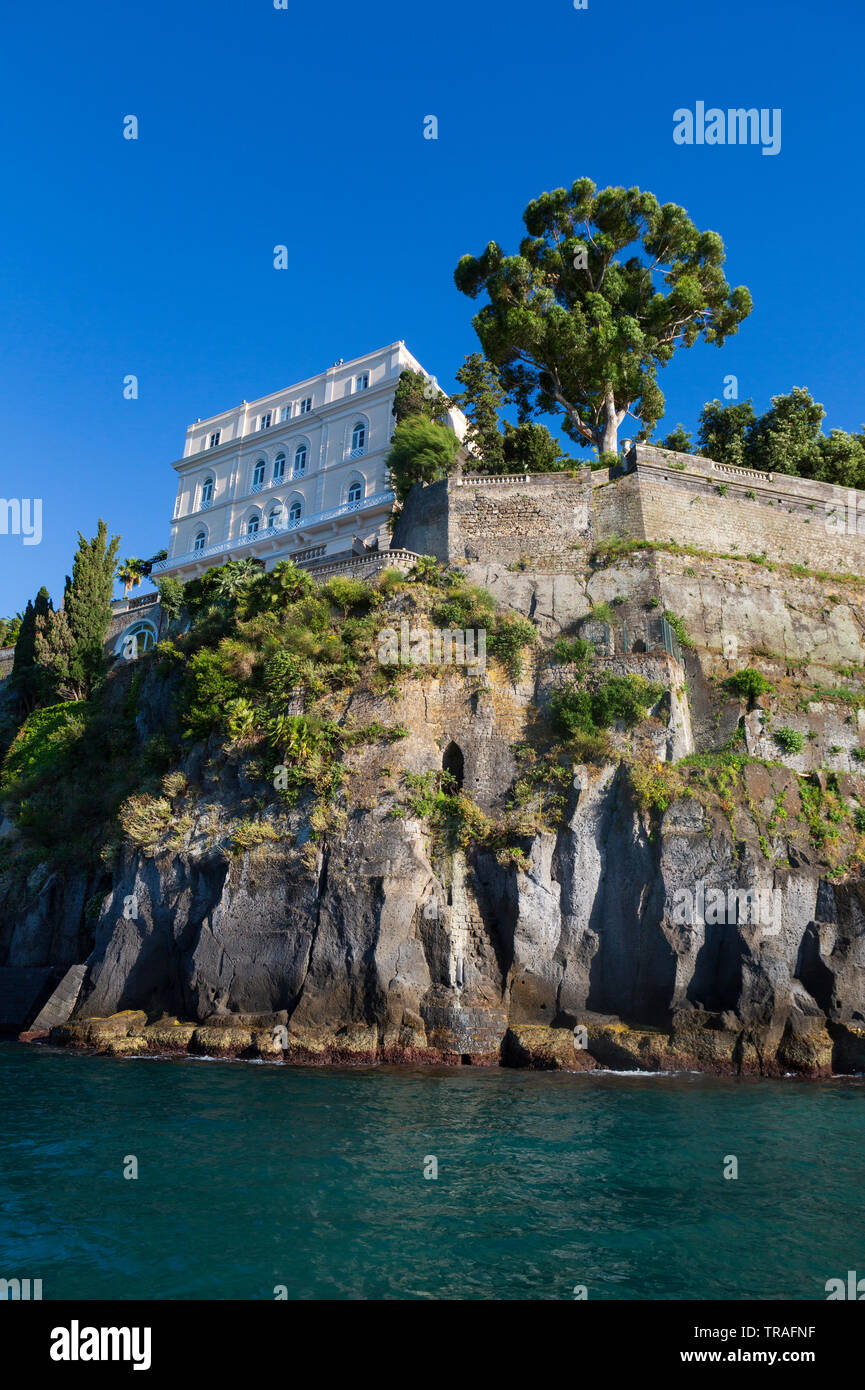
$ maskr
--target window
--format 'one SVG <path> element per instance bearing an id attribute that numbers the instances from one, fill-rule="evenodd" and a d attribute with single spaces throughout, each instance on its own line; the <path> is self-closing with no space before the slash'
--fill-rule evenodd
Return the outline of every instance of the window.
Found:
<path id="1" fill-rule="evenodd" d="M 268 411 L 261 415 L 259 423 L 259 429 L 261 430 L 269 428 L 271 424 L 272 412 Z"/>
<path id="2" fill-rule="evenodd" d="M 282 516 L 282 503 L 276 505 L 272 508 L 268 518 L 268 524 L 269 528 L 273 529 L 277 527 L 281 524 Z"/>
<path id="3" fill-rule="evenodd" d="M 285 454 L 281 452 L 276 457 L 274 461 L 273 476 L 274 482 L 282 480 L 285 472 Z"/>
<path id="4" fill-rule="evenodd" d="M 366 425 L 362 422 L 357 422 L 353 429 L 351 439 L 351 456 L 355 456 L 363 454 L 365 450 L 366 436 Z"/>
<path id="5" fill-rule="evenodd" d="M 279 421 L 284 422 L 290 419 L 291 413 L 291 404 L 288 404 L 281 407 L 279 411 Z"/>
<path id="6" fill-rule="evenodd" d="M 365 372 L 357 376 L 355 382 L 355 391 L 362 391 L 368 389 L 369 385 L 369 373 Z"/>
<path id="7" fill-rule="evenodd" d="M 265 474 L 265 461 L 261 459 L 256 463 L 253 475 L 252 488 L 253 491 L 259 490 L 263 486 Z"/>
<path id="8" fill-rule="evenodd" d="M 246 535 L 254 535 L 258 533 L 260 521 L 258 514 L 253 514 L 248 520 L 246 524 Z"/>
<path id="9" fill-rule="evenodd" d="M 210 434 L 208 447 L 214 448 L 219 446 L 221 438 L 221 430 L 216 430 Z"/>
<path id="10" fill-rule="evenodd" d="M 291 505 L 289 512 L 289 520 L 292 524 L 296 522 L 301 518 L 302 508 L 300 500 L 295 500 Z"/>
<path id="11" fill-rule="evenodd" d="M 206 545 L 207 539 L 206 531 L 200 531 L 195 536 L 193 549 L 195 553 L 202 551 Z"/>
<path id="12" fill-rule="evenodd" d="M 351 484 L 348 493 L 348 504 L 354 504 L 359 503 L 362 498 L 362 487 L 360 482 L 356 481 Z"/>
<path id="13" fill-rule="evenodd" d="M 308 413 L 312 410 L 312 397 L 307 397 L 300 401 L 300 415 Z"/>
<path id="14" fill-rule="evenodd" d="M 209 507 L 212 503 L 214 492 L 214 481 L 212 477 L 207 477 L 202 486 L 200 504 L 202 509 Z"/>
<path id="15" fill-rule="evenodd" d="M 293 476 L 297 477 L 305 474 L 307 466 L 307 461 L 308 453 L 306 445 L 302 444 L 297 447 L 294 458 L 293 472 Z"/>

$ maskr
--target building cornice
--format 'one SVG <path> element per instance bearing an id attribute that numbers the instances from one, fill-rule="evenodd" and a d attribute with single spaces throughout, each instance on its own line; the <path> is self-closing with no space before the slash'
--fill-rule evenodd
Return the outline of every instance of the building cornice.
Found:
<path id="1" fill-rule="evenodd" d="M 366 363 L 372 362 L 401 347 L 422 372 L 421 365 L 401 339 L 356 358 L 337 363 L 297 383 L 290 383 L 262 397 L 240 403 L 228 410 L 220 412 L 210 417 L 202 417 L 188 427 L 187 432 L 204 427 L 218 426 L 222 422 L 233 419 L 241 408 L 258 413 L 286 395 L 299 393 L 320 382 L 326 382 L 335 371 L 345 371 Z M 337 402 L 326 402 L 326 406 Z M 370 391 L 377 388 L 369 387 Z"/>
<path id="2" fill-rule="evenodd" d="M 261 430 L 255 429 L 234 438 L 211 449 L 205 448 L 171 462 L 172 469 L 182 476 L 201 468 L 206 459 L 215 463 L 227 461 L 258 440 L 262 442 L 283 432 L 293 435 L 305 434 L 304 425 L 318 426 L 337 418 L 335 413 L 338 407 L 344 408 L 347 414 L 365 413 L 359 406 L 351 404 L 362 400 L 380 403 L 381 399 L 393 394 L 398 378 L 391 377 L 377 385 L 372 385 L 363 391 L 331 402 L 324 402 L 305 415 L 298 415 L 289 420 L 274 423 L 267 429 Z"/>

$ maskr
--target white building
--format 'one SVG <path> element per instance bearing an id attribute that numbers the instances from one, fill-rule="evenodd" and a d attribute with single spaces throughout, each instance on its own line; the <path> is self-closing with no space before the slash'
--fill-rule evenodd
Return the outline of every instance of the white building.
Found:
<path id="1" fill-rule="evenodd" d="M 183 457 L 172 464 L 179 479 L 167 559 L 153 567 L 153 578 L 169 573 L 185 581 L 226 560 L 255 555 L 269 567 L 287 556 L 305 564 L 360 548 L 358 543 L 385 549 L 389 543 L 388 521 L 394 498 L 385 464 L 395 423 L 391 408 L 399 374 L 407 368 L 428 375 L 401 341 L 348 362 L 338 362 L 324 373 L 189 426 Z M 467 423 L 459 410 L 449 411 L 450 425 L 462 440 Z"/>

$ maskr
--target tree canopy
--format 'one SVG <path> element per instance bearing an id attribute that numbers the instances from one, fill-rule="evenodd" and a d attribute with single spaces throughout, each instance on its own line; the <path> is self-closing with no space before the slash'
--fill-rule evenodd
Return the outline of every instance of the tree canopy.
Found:
<path id="1" fill-rule="evenodd" d="M 414 415 L 422 415 L 439 424 L 443 424 L 447 418 L 448 401 L 446 396 L 421 373 L 405 368 L 400 374 L 395 390 L 392 412 L 398 425 L 404 420 Z"/>
<path id="2" fill-rule="evenodd" d="M 791 392 L 772 397 L 770 408 L 758 417 L 750 401 L 726 405 L 718 400 L 705 403 L 699 419 L 698 453 L 717 462 L 775 473 L 796 475 L 846 487 L 865 488 L 865 433 L 857 434 L 834 429 L 827 435 L 821 431 L 826 412 L 805 387 L 794 387 Z M 671 434 L 664 442 L 664 448 L 678 448 Z"/>
<path id="3" fill-rule="evenodd" d="M 10 618 L 0 618 L 0 648 L 7 648 L 15 646 L 20 629 L 23 615 L 19 613 Z"/>
<path id="4" fill-rule="evenodd" d="M 403 419 L 394 432 L 386 464 L 389 469 L 398 501 L 404 501 L 415 482 L 429 483 L 447 476 L 455 467 L 460 445 L 457 436 L 448 428 L 419 413 Z"/>
<path id="5" fill-rule="evenodd" d="M 599 192 L 588 177 L 529 202 L 523 217 L 527 231 L 517 255 L 508 255 L 492 240 L 479 257 L 464 255 L 454 272 L 457 288 L 474 299 L 483 291 L 489 299 L 472 320 L 487 358 L 499 368 L 503 387 L 519 408 L 522 421 L 538 414 L 563 412 L 563 429 L 574 441 L 607 454 L 617 449 L 618 430 L 628 413 L 634 417 L 644 438 L 664 412 L 664 398 L 657 382 L 657 370 L 670 361 L 678 347 L 690 347 L 699 339 L 721 346 L 751 311 L 751 297 L 745 286 L 731 289 L 724 275 L 725 246 L 717 232 L 697 230 L 684 209 L 674 204 L 660 205 L 654 195 L 636 188 L 608 188 Z"/>

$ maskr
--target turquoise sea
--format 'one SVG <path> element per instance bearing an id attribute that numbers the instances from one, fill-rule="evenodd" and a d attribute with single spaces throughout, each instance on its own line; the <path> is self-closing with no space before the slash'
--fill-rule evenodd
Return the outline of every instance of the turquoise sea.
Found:
<path id="1" fill-rule="evenodd" d="M 572 1299 L 579 1285 L 594 1299 L 825 1299 L 825 1281 L 865 1267 L 865 1079 L 839 1079 L 822 1083 L 729 1081 L 694 1076 L 575 1075 L 494 1070 L 302 1069 L 256 1063 L 87 1057 L 9 1042 L 0 1044 L 0 1277 L 42 1279 L 43 1298 L 270 1299 L 281 1285 L 290 1299 Z M 728 1155 L 738 1160 L 738 1178 L 723 1178 Z"/>

